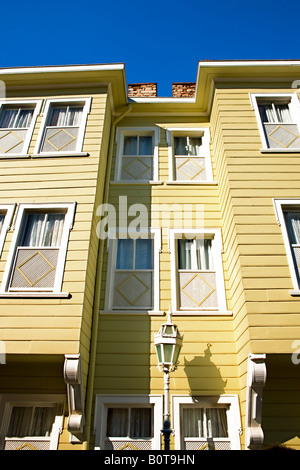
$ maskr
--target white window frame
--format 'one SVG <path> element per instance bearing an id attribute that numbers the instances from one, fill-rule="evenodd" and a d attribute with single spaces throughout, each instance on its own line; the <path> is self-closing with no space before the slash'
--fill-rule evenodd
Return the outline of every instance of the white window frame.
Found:
<path id="1" fill-rule="evenodd" d="M 0 100 L 0 113 L 2 107 L 32 107 L 34 111 L 33 114 L 30 125 L 27 130 L 26 137 L 23 145 L 22 152 L 16 153 L 0 153 L 0 158 L 11 158 L 23 156 L 27 156 L 29 147 L 32 137 L 38 115 L 40 114 L 43 100 L 17 100 L 19 101 L 13 100 L 14 101 L 6 100 Z"/>
<path id="2" fill-rule="evenodd" d="M 193 314 L 198 315 L 231 315 L 232 312 L 227 311 L 226 302 L 224 279 L 222 259 L 222 254 L 223 250 L 222 245 L 221 229 L 215 228 L 211 228 L 207 229 L 169 229 L 169 250 L 171 254 L 171 289 L 173 314 L 189 315 Z M 218 302 L 218 308 L 212 309 L 180 309 L 178 303 L 178 278 L 177 274 L 178 270 L 178 261 L 177 240 L 183 238 L 192 239 L 198 236 L 212 239 L 211 247 L 211 251 L 214 270 L 216 273 L 217 294 Z"/>
<path id="3" fill-rule="evenodd" d="M 259 150 L 262 152 L 268 152 L 272 153 L 281 152 L 283 153 L 300 152 L 300 147 L 298 150 L 297 148 L 287 149 L 281 147 L 275 148 L 270 148 L 267 141 L 263 124 L 261 118 L 259 110 L 259 102 L 262 100 L 267 100 L 272 103 L 276 103 L 276 101 L 289 104 L 289 109 L 293 124 L 295 124 L 298 126 L 299 136 L 300 134 L 300 106 L 298 97 L 297 92 L 293 93 L 250 93 L 250 100 L 252 107 L 255 112 L 257 122 L 263 147 Z"/>
<path id="4" fill-rule="evenodd" d="M 37 296 L 41 293 L 55 294 L 57 295 L 61 293 L 67 249 L 69 238 L 69 233 L 73 226 L 76 204 L 75 202 L 71 203 L 33 203 L 31 204 L 23 203 L 19 205 L 17 210 L 14 227 L 14 234 L 11 245 L 1 286 L 0 295 L 2 294 L 8 293 L 12 295 L 17 292 L 22 296 L 26 296 L 26 294 Z M 11 275 L 13 271 L 16 254 L 20 239 L 22 235 L 22 230 L 26 213 L 33 210 L 45 213 L 48 211 L 61 211 L 65 213 L 64 226 L 59 252 L 54 287 L 50 289 L 40 289 L 36 290 L 30 289 L 18 289 L 10 290 L 9 286 Z"/>
<path id="5" fill-rule="evenodd" d="M 158 157 L 159 127 L 118 127 L 116 133 L 116 141 L 117 149 L 115 165 L 115 171 L 114 182 L 118 182 L 124 184 L 158 183 L 159 181 Z M 126 180 L 121 178 L 122 165 L 123 153 L 124 141 L 124 137 L 129 136 L 143 136 L 152 135 L 153 139 L 153 171 L 152 180 Z"/>
<path id="6" fill-rule="evenodd" d="M 191 184 L 205 184 L 213 182 L 213 177 L 211 160 L 210 149 L 210 132 L 208 127 L 200 128 L 173 128 L 171 127 L 166 129 L 167 137 L 168 149 L 169 171 L 169 179 L 168 183 Z M 174 171 L 175 171 L 174 162 L 174 137 L 178 136 L 187 137 L 202 137 L 202 145 L 203 157 L 205 158 L 205 162 L 206 180 L 201 180 L 193 181 L 176 179 Z"/>
<path id="7" fill-rule="evenodd" d="M 11 226 L 11 224 L 15 210 L 16 204 L 0 204 L 0 213 L 1 215 L 5 215 L 4 221 L 0 232 L 0 257 L 2 254 L 3 248 L 7 233 Z"/>
<path id="8" fill-rule="evenodd" d="M 3 448 L 5 440 L 15 440 L 15 438 L 5 438 L 8 430 L 12 409 L 15 406 L 31 406 L 35 407 L 42 406 L 57 406 L 57 414 L 53 426 L 50 438 L 50 450 L 57 450 L 59 437 L 62 431 L 63 425 L 63 412 L 65 400 L 65 396 L 56 394 L 47 395 L 37 394 L 32 395 L 18 394 L 2 394 L 0 397 L 0 416 L 2 416 L 2 420 L 0 428 L 0 448 Z M 24 441 L 24 444 L 30 443 L 30 440 L 34 440 L 34 436 L 30 437 L 16 438 L 19 441 Z M 36 436 L 39 441 L 45 440 L 49 442 L 49 437 Z"/>
<path id="9" fill-rule="evenodd" d="M 65 156 L 72 156 L 77 154 L 79 155 L 83 154 L 82 150 L 88 114 L 90 113 L 91 106 L 91 102 L 92 98 L 65 98 L 61 98 L 51 99 L 47 99 L 43 111 L 43 116 L 40 128 L 34 153 L 39 156 L 43 155 L 48 156 L 52 155 Z M 80 125 L 76 143 L 76 149 L 73 151 L 57 151 L 45 152 L 41 150 L 43 145 L 44 138 L 47 127 L 47 124 L 52 107 L 57 105 L 61 105 L 63 107 L 78 105 L 83 107 Z"/>
<path id="10" fill-rule="evenodd" d="M 275 209 L 276 218 L 278 223 L 281 228 L 285 247 L 287 256 L 290 273 L 294 290 L 289 291 L 291 295 L 300 295 L 300 288 L 295 266 L 292 253 L 291 246 L 289 239 L 288 233 L 284 216 L 284 211 L 285 207 L 289 207 L 294 206 L 300 210 L 300 199 L 274 199 L 273 201 Z"/>
<path id="11" fill-rule="evenodd" d="M 153 306 L 152 310 L 130 307 L 125 307 L 122 309 L 113 309 L 113 300 L 114 282 L 116 267 L 118 238 L 108 240 L 108 249 L 109 253 L 108 258 L 108 264 L 106 285 L 105 306 L 105 313 L 121 313 L 128 314 L 128 312 L 141 313 L 148 313 L 157 314 L 162 313 L 159 311 L 160 299 L 159 257 L 161 250 L 161 228 L 150 228 L 148 234 L 149 238 L 153 239 Z"/>
<path id="12" fill-rule="evenodd" d="M 94 450 L 104 450 L 104 441 L 106 436 L 107 414 L 107 409 L 111 406 L 127 407 L 142 406 L 153 406 L 153 429 L 154 435 L 152 439 L 153 446 L 152 450 L 160 450 L 161 446 L 161 434 L 163 414 L 163 399 L 162 395 L 106 395 L 98 394 L 95 398 L 95 412 L 94 423 L 95 445 Z M 128 440 L 129 444 L 131 442 L 134 447 L 134 439 Z M 124 438 L 119 438 L 119 440 L 124 440 Z"/>
<path id="13" fill-rule="evenodd" d="M 203 408 L 212 408 L 221 405 L 228 406 L 227 412 L 228 436 L 231 443 L 231 450 L 241 450 L 240 438 L 241 424 L 238 396 L 236 395 L 230 395 L 225 394 L 218 396 L 203 396 L 195 397 L 184 395 L 173 395 L 171 399 L 172 401 L 172 426 L 175 432 L 175 450 L 182 450 L 181 415 L 181 406 L 187 406 Z"/>

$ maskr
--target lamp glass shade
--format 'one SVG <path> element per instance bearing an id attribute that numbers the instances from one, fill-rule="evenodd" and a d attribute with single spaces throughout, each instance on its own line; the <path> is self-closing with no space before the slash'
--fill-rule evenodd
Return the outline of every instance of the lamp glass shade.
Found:
<path id="1" fill-rule="evenodd" d="M 164 363 L 171 364 L 173 363 L 173 345 L 171 344 L 165 344 L 163 345 L 164 351 Z"/>

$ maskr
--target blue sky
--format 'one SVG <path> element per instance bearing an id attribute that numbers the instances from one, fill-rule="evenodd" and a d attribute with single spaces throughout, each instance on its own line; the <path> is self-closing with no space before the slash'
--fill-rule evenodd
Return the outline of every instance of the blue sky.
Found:
<path id="1" fill-rule="evenodd" d="M 111 63 L 125 63 L 127 83 L 152 81 L 158 83 L 158 96 L 171 96 L 171 82 L 196 81 L 197 64 L 199 60 L 272 59 L 300 59 L 299 44 L 299 31 L 300 5 L 299 0 L 271 1 L 214 1 L 192 0 L 184 2 L 177 0 L 130 1 L 88 0 L 66 0 L 49 2 L 16 0 L 12 2 L 2 2 L 0 11 L 2 40 L 0 55 L 0 67 L 76 64 Z"/>

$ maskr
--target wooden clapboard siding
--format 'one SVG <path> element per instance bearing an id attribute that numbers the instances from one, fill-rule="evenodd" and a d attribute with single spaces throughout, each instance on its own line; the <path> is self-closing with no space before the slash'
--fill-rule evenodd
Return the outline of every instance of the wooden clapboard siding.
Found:
<path id="1" fill-rule="evenodd" d="M 84 365 L 84 377 L 86 377 L 93 310 L 93 299 L 95 286 L 96 264 L 98 249 L 98 239 L 96 235 L 96 218 L 94 214 L 95 205 L 102 203 L 102 197 L 111 118 L 110 106 L 106 90 L 87 89 L 81 90 L 71 90 L 62 88 L 57 96 L 50 91 L 43 91 L 42 98 L 92 97 L 91 111 L 88 117 L 84 140 L 83 150 L 89 156 L 77 157 L 38 157 L 19 159 L 0 159 L 1 176 L 0 195 L 0 203 L 57 202 L 69 202 L 76 201 L 77 204 L 73 228 L 70 233 L 64 273 L 62 290 L 71 293 L 71 299 L 22 299 L 0 298 L 1 312 L 1 339 L 5 339 L 7 354 L 61 354 L 81 352 Z M 0 263 L 0 277 L 2 278 L 13 235 L 11 230 L 7 235 Z M 28 153 L 33 155 L 42 117 L 38 116 Z M 41 98 L 28 92 L 26 98 Z"/>

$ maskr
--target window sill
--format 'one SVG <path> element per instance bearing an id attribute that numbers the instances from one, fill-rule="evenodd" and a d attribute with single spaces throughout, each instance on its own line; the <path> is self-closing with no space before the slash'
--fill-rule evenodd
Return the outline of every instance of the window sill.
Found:
<path id="1" fill-rule="evenodd" d="M 89 153 L 87 152 L 49 152 L 45 153 L 42 153 L 29 155 L 33 158 L 44 158 L 65 157 L 85 157 L 89 156 Z"/>
<path id="2" fill-rule="evenodd" d="M 110 184 L 113 185 L 133 185 L 131 184 L 138 185 L 160 185 L 164 183 L 161 181 L 148 180 L 142 181 L 123 180 L 121 181 L 111 181 Z"/>
<path id="3" fill-rule="evenodd" d="M 0 154 L 0 159 L 24 159 L 28 158 L 27 159 L 31 157 L 29 154 Z"/>
<path id="4" fill-rule="evenodd" d="M 52 293 L 54 292 L 3 292 L 1 293 L 0 294 L 0 298 L 69 298 L 71 297 L 70 293 L 66 292 Z"/>
<path id="5" fill-rule="evenodd" d="M 164 183 L 167 185 L 213 185 L 217 186 L 218 184 L 218 182 L 214 181 L 196 181 L 178 180 L 171 180 Z"/>
<path id="6" fill-rule="evenodd" d="M 99 311 L 100 315 L 143 315 L 152 316 L 150 315 L 157 316 L 161 316 L 165 314 L 165 312 L 164 311 L 146 310 L 136 310 L 136 311 L 128 309 L 129 310 L 101 310 Z"/>
<path id="7" fill-rule="evenodd" d="M 299 289 L 297 290 L 290 290 L 289 292 L 291 296 L 300 296 L 300 291 Z"/>
<path id="8" fill-rule="evenodd" d="M 300 153 L 300 148 L 289 149 L 281 148 L 264 148 L 259 150 L 261 151 L 259 152 L 264 153 Z"/>
<path id="9" fill-rule="evenodd" d="M 232 316 L 232 311 L 228 311 L 210 310 L 177 310 L 172 312 L 172 315 L 177 316 L 226 316 Z"/>

